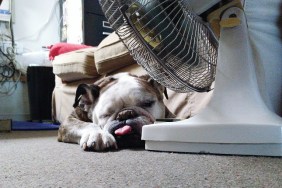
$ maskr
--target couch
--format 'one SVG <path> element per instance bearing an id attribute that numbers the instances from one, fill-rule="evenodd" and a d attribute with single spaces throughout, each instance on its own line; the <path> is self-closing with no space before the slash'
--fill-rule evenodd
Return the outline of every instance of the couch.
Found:
<path id="1" fill-rule="evenodd" d="M 127 49 L 119 38 L 114 32 L 107 37 L 96 47 L 90 47 L 76 50 L 56 56 L 53 61 L 53 71 L 55 75 L 55 87 L 52 96 L 52 117 L 54 121 L 60 123 L 70 114 L 73 109 L 72 105 L 74 101 L 76 88 L 79 84 L 84 83 L 90 84 L 104 76 L 121 72 L 129 72 L 133 74 L 140 75 L 146 74 L 146 71 L 139 65 L 135 61 L 130 55 Z M 184 93 L 178 93 L 168 89 L 168 99 L 164 99 L 164 102 L 170 111 L 175 114 L 177 118 L 183 119 L 193 116 L 203 109 L 210 99 L 212 92 L 206 93 L 198 93 L 194 92 Z"/>

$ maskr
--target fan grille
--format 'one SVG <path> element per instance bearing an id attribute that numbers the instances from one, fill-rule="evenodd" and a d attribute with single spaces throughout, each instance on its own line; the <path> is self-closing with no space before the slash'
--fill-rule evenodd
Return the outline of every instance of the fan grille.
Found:
<path id="1" fill-rule="evenodd" d="M 134 59 L 146 70 L 151 77 L 166 87 L 178 92 L 185 92 L 196 91 L 200 92 L 209 91 L 215 77 L 217 57 L 217 41 L 213 34 L 209 29 L 189 8 L 182 0 L 177 1 L 169 0 L 121 0 L 117 1 L 113 0 L 100 0 L 101 7 L 112 27 L 122 40 L 129 50 Z"/>

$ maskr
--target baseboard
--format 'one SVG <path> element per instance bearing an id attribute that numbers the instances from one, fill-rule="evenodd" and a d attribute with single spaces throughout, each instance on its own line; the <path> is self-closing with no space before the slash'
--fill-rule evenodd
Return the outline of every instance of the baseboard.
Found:
<path id="1" fill-rule="evenodd" d="M 1 114 L 0 116 L 0 120 L 4 119 L 2 120 L 10 119 L 20 121 L 26 121 L 30 120 L 30 114 Z"/>

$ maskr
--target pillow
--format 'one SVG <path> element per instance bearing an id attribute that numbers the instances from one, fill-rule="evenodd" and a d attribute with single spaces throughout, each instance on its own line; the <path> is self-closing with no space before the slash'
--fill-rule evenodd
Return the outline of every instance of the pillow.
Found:
<path id="1" fill-rule="evenodd" d="M 63 54 L 56 56 L 53 62 L 53 73 L 62 79 L 62 81 L 66 82 L 70 82 L 85 79 L 94 78 L 100 76 L 97 72 L 94 61 L 94 53 L 95 47 L 91 47 L 93 48 L 87 48 Z"/>
<path id="2" fill-rule="evenodd" d="M 113 71 L 131 64 L 134 64 L 135 62 L 132 57 L 129 53 L 128 49 L 126 47 L 115 32 L 113 32 L 113 33 L 106 37 L 98 46 L 94 53 L 95 62 L 97 70 L 98 73 L 102 75 L 105 74 L 109 73 Z"/>
<path id="3" fill-rule="evenodd" d="M 49 58 L 50 60 L 54 60 L 55 57 L 61 54 L 77 50 L 85 48 L 88 48 L 92 46 L 89 46 L 81 44 L 77 44 L 63 43 L 58 43 L 53 45 L 52 45 L 48 47 L 50 49 L 49 54 Z"/>

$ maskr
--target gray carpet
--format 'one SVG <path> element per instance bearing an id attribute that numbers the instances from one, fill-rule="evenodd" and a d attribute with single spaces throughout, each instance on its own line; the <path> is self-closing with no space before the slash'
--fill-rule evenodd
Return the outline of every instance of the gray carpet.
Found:
<path id="1" fill-rule="evenodd" d="M 208 187 L 282 187 L 282 158 L 258 157 L 234 156 L 205 155 L 153 152 L 142 150 L 122 150 L 115 152 L 96 153 L 82 151 L 78 145 L 61 143 L 56 141 L 56 131 L 32 131 L 24 132 L 0 133 L 0 188 L 12 187 L 10 188 L 20 187 L 104 187 Z"/>

